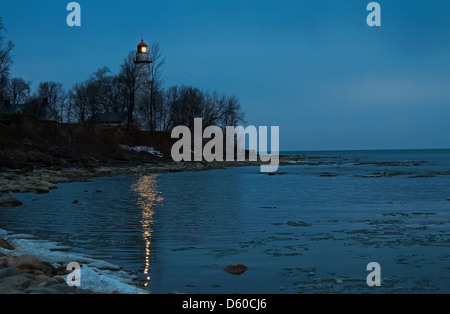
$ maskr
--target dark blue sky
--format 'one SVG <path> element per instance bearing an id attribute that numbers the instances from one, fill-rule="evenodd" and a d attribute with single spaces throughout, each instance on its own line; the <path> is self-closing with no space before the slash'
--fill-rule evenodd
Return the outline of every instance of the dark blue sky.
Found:
<path id="1" fill-rule="evenodd" d="M 8 30 L 7 37 L 15 42 L 13 75 L 33 81 L 33 89 L 41 81 L 60 81 L 69 89 L 74 83 L 84 80 L 99 67 L 108 66 L 115 74 L 129 51 L 135 48 L 142 34 L 147 42 L 158 41 L 167 60 L 164 70 L 166 86 L 183 84 L 238 95 L 246 112 L 249 125 L 279 125 L 281 150 L 385 149 L 398 148 L 450 148 L 450 0 L 379 1 L 382 8 L 382 28 L 369 28 L 366 23 L 368 1 L 360 0 L 277 0 L 140 0 L 118 1 L 90 0 L 78 1 L 82 9 L 82 28 L 71 28 L 66 25 L 66 5 L 71 1 L 53 0 L 1 0 L 0 13 Z"/>

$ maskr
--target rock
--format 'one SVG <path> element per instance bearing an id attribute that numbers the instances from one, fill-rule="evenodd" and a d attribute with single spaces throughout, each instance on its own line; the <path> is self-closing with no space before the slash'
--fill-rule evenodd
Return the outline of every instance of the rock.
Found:
<path id="1" fill-rule="evenodd" d="M 41 288 L 41 287 L 44 288 L 59 284 L 63 284 L 65 282 L 63 278 L 57 277 L 49 277 L 45 275 L 40 275 L 35 278 L 35 280 L 31 286 Z"/>
<path id="2" fill-rule="evenodd" d="M 58 187 L 54 184 L 49 182 L 43 181 L 42 180 L 39 184 L 39 186 L 44 187 L 50 190 L 58 189 L 56 188 Z"/>
<path id="3" fill-rule="evenodd" d="M 54 294 L 62 294 L 73 293 L 77 293 L 77 289 L 75 287 L 71 287 L 64 283 L 65 284 L 56 284 L 51 286 L 51 289 Z"/>
<path id="4" fill-rule="evenodd" d="M 292 221 L 290 221 L 285 224 L 289 226 L 300 227 L 309 227 L 312 225 L 308 223 L 303 221 L 297 221 L 299 222 Z"/>
<path id="5" fill-rule="evenodd" d="M 23 293 L 28 294 L 32 294 L 45 295 L 54 294 L 54 292 L 50 289 L 45 288 L 47 287 L 31 287 L 33 288 L 28 288 L 23 291 Z"/>
<path id="6" fill-rule="evenodd" d="M 43 282 L 52 282 L 53 278 L 46 275 L 39 275 L 34 278 L 38 281 Z M 56 283 L 56 280 L 53 282 Z"/>
<path id="7" fill-rule="evenodd" d="M 9 265 L 11 261 L 14 258 L 4 255 L 6 256 L 1 256 L 0 259 L 0 268 L 5 268 L 9 267 Z"/>
<path id="8" fill-rule="evenodd" d="M 39 261 L 36 256 L 27 254 L 16 257 L 11 261 L 9 266 L 19 269 L 22 269 L 35 270 L 39 269 L 40 264 Z"/>
<path id="9" fill-rule="evenodd" d="M 6 278 L 20 275 L 20 272 L 14 268 L 10 267 L 7 268 L 1 269 L 0 270 L 0 280 L 2 280 Z"/>
<path id="10" fill-rule="evenodd" d="M 15 275 L 17 276 L 13 276 L 5 278 L 2 280 L 2 284 L 6 286 L 12 287 L 17 289 L 20 290 L 26 289 L 31 282 L 32 280 L 22 275 Z"/>
<path id="11" fill-rule="evenodd" d="M 234 275 L 241 275 L 247 271 L 248 267 L 242 264 L 232 264 L 227 266 L 223 269 L 223 270 L 228 273 Z"/>
<path id="12" fill-rule="evenodd" d="M 39 270 L 43 272 L 45 274 L 51 276 L 55 276 L 58 272 L 58 270 L 49 263 L 45 262 L 41 262 L 39 268 Z"/>
<path id="13" fill-rule="evenodd" d="M 5 240 L 1 238 L 0 239 L 0 248 L 2 248 L 8 250 L 14 250 L 14 247 L 13 247 Z"/>
<path id="14" fill-rule="evenodd" d="M 49 188 L 45 186 L 39 186 L 41 185 L 34 187 L 33 193 L 40 194 L 44 194 L 49 193 Z"/>
<path id="15" fill-rule="evenodd" d="M 76 200 L 72 202 L 74 205 L 81 205 L 82 203 L 80 201 Z"/>
<path id="16" fill-rule="evenodd" d="M 40 271 L 42 270 L 34 269 L 30 269 L 26 268 L 24 269 L 20 269 L 23 274 L 29 274 L 35 276 L 39 276 L 44 275 L 44 272 Z"/>
<path id="17" fill-rule="evenodd" d="M 64 276 L 70 273 L 66 268 L 66 266 L 61 266 L 56 269 L 56 274 L 54 275 L 60 276 Z"/>
<path id="18" fill-rule="evenodd" d="M 0 207 L 17 207 L 23 205 L 23 204 L 21 201 L 10 196 L 7 196 L 0 198 Z"/>

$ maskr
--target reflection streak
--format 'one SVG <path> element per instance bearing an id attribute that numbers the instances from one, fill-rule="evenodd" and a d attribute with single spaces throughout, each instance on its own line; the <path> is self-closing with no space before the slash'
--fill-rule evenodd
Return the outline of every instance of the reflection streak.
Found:
<path id="1" fill-rule="evenodd" d="M 164 199 L 160 196 L 162 192 L 158 191 L 157 180 L 157 175 L 144 175 L 132 186 L 132 190 L 139 196 L 138 204 L 141 210 L 141 217 L 142 235 L 145 245 L 145 267 L 143 273 L 146 275 L 143 286 L 147 287 L 151 281 L 150 272 L 150 263 L 151 251 L 152 235 L 153 231 L 152 226 L 154 221 L 153 218 L 157 204 L 162 203 Z"/>

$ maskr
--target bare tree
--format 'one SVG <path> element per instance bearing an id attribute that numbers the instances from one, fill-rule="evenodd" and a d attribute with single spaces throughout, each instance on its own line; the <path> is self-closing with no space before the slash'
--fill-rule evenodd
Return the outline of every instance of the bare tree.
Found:
<path id="1" fill-rule="evenodd" d="M 26 101 L 23 109 L 23 113 L 26 114 L 35 116 L 38 119 L 45 119 L 49 116 L 47 100 L 40 98 L 35 94 L 29 97 L 28 97 Z"/>
<path id="2" fill-rule="evenodd" d="M 62 123 L 64 112 L 64 107 L 66 102 L 67 96 L 65 92 L 61 83 L 53 82 L 44 82 L 40 83 L 38 88 L 37 93 L 38 98 L 43 100 L 47 103 L 48 109 L 48 119 L 54 120 Z"/>
<path id="3" fill-rule="evenodd" d="M 135 64 L 135 59 L 136 55 L 135 51 L 131 51 L 122 64 L 120 72 L 118 76 L 119 84 L 122 96 L 125 103 L 125 107 L 127 116 L 127 122 L 128 126 L 132 126 L 134 123 L 134 114 L 136 102 L 136 96 L 137 92 L 140 87 L 142 80 L 139 79 L 139 74 L 137 68 Z"/>
<path id="4" fill-rule="evenodd" d="M 174 121 L 176 109 L 179 103 L 179 90 L 177 86 L 173 86 L 164 91 L 163 96 L 163 101 L 160 112 L 160 130 L 165 132 L 169 131 L 176 126 Z"/>
<path id="5" fill-rule="evenodd" d="M 114 89 L 115 78 L 111 74 L 110 76 L 111 71 L 108 67 L 104 67 L 99 69 L 93 74 L 89 80 L 90 91 L 92 92 L 92 105 L 96 106 L 95 110 L 91 110 L 93 111 L 105 113 L 117 112 L 116 108 L 118 92 Z"/>
<path id="6" fill-rule="evenodd" d="M 22 78 L 12 78 L 9 83 L 9 92 L 11 99 L 11 103 L 14 104 L 23 104 L 30 95 L 31 89 L 31 82 L 23 80 Z"/>
<path id="7" fill-rule="evenodd" d="M 183 125 L 193 130 L 194 124 L 194 118 L 203 118 L 203 107 L 204 97 L 202 92 L 198 88 L 189 86 L 183 86 L 178 89 L 178 98 L 176 102 L 176 106 L 171 108 L 171 113 L 174 126 Z"/>
<path id="8" fill-rule="evenodd" d="M 218 125 L 224 129 L 228 126 L 236 126 L 241 123 L 245 123 L 244 119 L 245 115 L 242 109 L 237 96 L 227 96 L 218 92 L 203 92 L 197 88 L 183 86 L 181 87 L 173 86 L 164 91 L 164 99 L 160 117 L 161 131 L 169 131 L 174 127 L 180 125 L 184 125 L 192 129 L 194 118 L 203 118 L 203 127 Z"/>
<path id="9" fill-rule="evenodd" d="M 88 114 L 89 100 L 87 90 L 87 81 L 85 82 L 75 84 L 69 92 L 68 98 L 69 100 L 69 104 L 68 108 L 70 120 L 72 116 L 73 116 L 77 122 L 82 123 L 86 122 L 88 118 Z"/>
<path id="10" fill-rule="evenodd" d="M 245 123 L 245 114 L 242 109 L 239 100 L 237 96 L 233 95 L 228 97 L 222 98 L 219 103 L 219 121 L 220 125 L 224 130 L 228 126 L 236 126 L 241 123 Z"/>
<path id="11" fill-rule="evenodd" d="M 111 93 L 110 112 L 124 114 L 122 113 L 126 113 L 126 101 L 124 96 L 122 92 L 122 86 L 121 79 L 119 75 L 116 75 L 112 77 L 111 84 Z"/>
<path id="12" fill-rule="evenodd" d="M 148 86 L 144 86 L 144 94 L 147 101 L 143 102 L 146 104 L 145 108 L 146 114 L 148 121 L 148 129 L 153 131 L 159 128 L 158 123 L 160 119 L 159 117 L 163 101 L 164 96 L 162 87 L 164 80 L 162 77 L 162 69 L 165 63 L 165 59 L 162 54 L 159 43 L 152 43 L 149 48 L 149 57 L 152 62 L 149 66 L 149 75 Z"/>
<path id="13" fill-rule="evenodd" d="M 11 53 L 15 45 L 10 41 L 6 42 L 4 37 L 3 37 L 2 33 L 5 29 L 1 16 L 0 18 L 0 106 L 8 97 L 8 92 L 9 78 L 10 68 L 12 64 L 12 60 Z"/>
<path id="14" fill-rule="evenodd" d="M 217 124 L 217 123 L 220 118 L 220 103 L 225 99 L 225 95 L 221 95 L 217 92 L 215 91 L 211 93 L 205 93 L 204 96 L 203 118 L 203 122 L 205 126 L 211 126 Z"/>

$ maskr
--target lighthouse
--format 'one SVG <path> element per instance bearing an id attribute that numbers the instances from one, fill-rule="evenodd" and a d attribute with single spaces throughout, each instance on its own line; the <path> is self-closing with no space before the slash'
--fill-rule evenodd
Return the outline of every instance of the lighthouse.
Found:
<path id="1" fill-rule="evenodd" d="M 150 78 L 150 65 L 152 62 L 150 55 L 149 48 L 142 38 L 141 41 L 137 46 L 136 57 L 134 63 L 135 64 L 136 76 L 138 82 L 137 84 L 140 88 L 136 92 L 136 105 L 134 111 L 134 116 L 135 122 L 140 129 L 147 129 L 148 123 L 145 100 L 146 96 L 144 86 L 148 86 Z"/>

